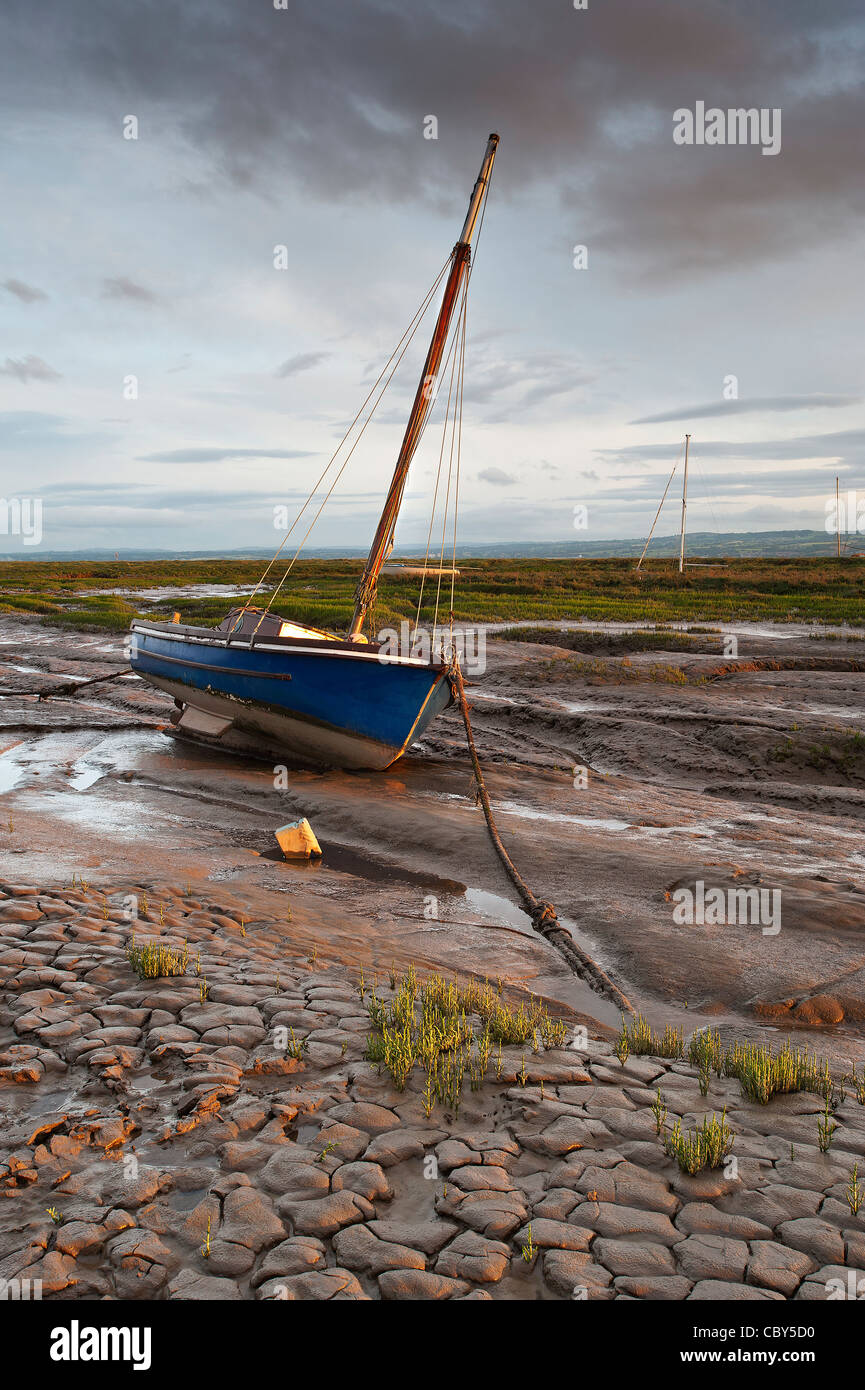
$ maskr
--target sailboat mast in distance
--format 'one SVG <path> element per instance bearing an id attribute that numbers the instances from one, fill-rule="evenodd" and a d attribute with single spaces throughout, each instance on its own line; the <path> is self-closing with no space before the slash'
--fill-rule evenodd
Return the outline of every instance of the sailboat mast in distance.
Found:
<path id="1" fill-rule="evenodd" d="M 468 270 L 471 240 L 488 185 L 499 138 L 494 132 L 489 138 L 479 175 L 473 190 L 463 228 L 451 255 L 451 265 L 439 312 L 389 489 L 363 574 L 356 591 L 354 612 L 348 634 L 351 639 L 358 639 L 375 596 L 379 573 L 390 551 L 409 468 L 435 395 L 435 384 L 443 355 L 454 310 Z"/>
<path id="2" fill-rule="evenodd" d="M 686 524 L 688 468 L 688 462 L 690 434 L 686 432 L 685 439 L 684 470 L 683 483 L 681 529 L 679 570 L 681 574 L 684 569 L 684 559 Z"/>

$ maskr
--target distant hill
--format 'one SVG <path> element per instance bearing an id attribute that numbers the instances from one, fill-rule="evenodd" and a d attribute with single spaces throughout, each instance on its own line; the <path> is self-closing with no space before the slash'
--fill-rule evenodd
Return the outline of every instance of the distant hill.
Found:
<path id="1" fill-rule="evenodd" d="M 776 530 L 763 532 L 695 533 L 687 537 L 687 554 L 690 559 L 727 557 L 736 558 L 830 556 L 835 553 L 835 538 L 824 531 L 810 530 Z M 551 558 L 610 558 L 639 556 L 646 542 L 644 537 L 635 539 L 586 541 L 465 542 L 457 548 L 459 559 L 504 557 Z M 211 550 L 164 550 L 140 548 L 45 551 L 23 546 L 0 556 L 1 560 L 66 561 L 102 562 L 115 560 L 115 554 L 123 561 L 170 561 L 270 557 L 272 549 L 263 547 Z M 346 547 L 310 547 L 303 553 L 310 558 L 363 558 L 368 548 Z M 678 555 L 679 535 L 654 537 L 648 552 L 649 557 L 666 557 Z M 865 537 L 842 538 L 847 554 L 865 550 Z M 418 548 L 397 547 L 393 558 L 417 556 Z"/>

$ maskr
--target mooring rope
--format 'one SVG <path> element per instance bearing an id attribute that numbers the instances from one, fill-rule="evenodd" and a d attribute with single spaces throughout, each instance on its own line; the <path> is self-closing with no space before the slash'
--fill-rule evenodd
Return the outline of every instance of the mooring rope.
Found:
<path id="1" fill-rule="evenodd" d="M 38 696 L 39 702 L 57 696 L 74 696 L 78 691 L 95 684 L 116 680 L 130 673 L 128 667 L 124 667 L 112 674 L 102 675 L 82 681 L 70 681 L 53 688 L 44 687 L 27 689 L 0 689 L 0 696 Z"/>
<path id="2" fill-rule="evenodd" d="M 493 844 L 531 919 L 533 928 L 561 953 L 572 970 L 598 993 L 608 998 L 623 1011 L 632 1015 L 636 1012 L 630 1002 L 598 964 L 582 950 L 559 921 L 553 903 L 538 899 L 525 882 L 505 849 L 495 822 L 476 748 L 459 661 L 454 657 L 449 673 L 449 679 L 455 699 L 462 713 L 478 796 Z"/>

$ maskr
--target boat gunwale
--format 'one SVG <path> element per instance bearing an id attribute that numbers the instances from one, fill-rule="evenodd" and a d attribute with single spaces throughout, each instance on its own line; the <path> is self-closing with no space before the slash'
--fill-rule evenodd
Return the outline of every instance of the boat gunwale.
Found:
<path id="1" fill-rule="evenodd" d="M 145 620 L 132 620 L 129 631 L 164 639 L 168 641 L 183 642 L 219 649 L 253 653 L 258 651 L 298 655 L 337 656 L 368 661 L 373 660 L 384 666 L 399 666 L 443 672 L 448 669 L 448 663 L 398 655 L 381 655 L 381 644 L 360 644 L 337 638 L 313 638 L 271 637 L 266 642 L 232 641 L 230 636 L 217 636 L 216 630 L 171 623 L 149 623 Z"/>

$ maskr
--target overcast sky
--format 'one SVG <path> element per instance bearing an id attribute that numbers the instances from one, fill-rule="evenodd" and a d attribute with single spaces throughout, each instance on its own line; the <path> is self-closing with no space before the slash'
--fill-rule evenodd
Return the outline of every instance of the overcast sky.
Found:
<path id="1" fill-rule="evenodd" d="M 0 25 L 3 214 L 0 247 L 0 495 L 43 498 L 45 548 L 270 546 L 276 505 L 292 506 L 314 481 L 455 242 L 490 130 L 502 136 L 469 298 L 460 536 L 465 541 L 605 539 L 645 534 L 687 429 L 693 433 L 690 524 L 696 531 L 822 527 L 836 472 L 843 488 L 865 488 L 863 387 L 864 15 L 858 0 L 588 0 L 436 0 L 436 5 L 366 0 L 172 0 L 4 0 Z M 420 346 L 390 390 L 312 537 L 319 545 L 366 545 L 375 525 L 423 355 Z M 675 144 L 674 111 L 697 106 L 781 110 L 781 146 Z M 412 545 L 425 538 L 440 437 L 434 417 L 413 468 L 397 540 Z M 679 517 L 672 499 L 659 531 L 674 531 Z M 587 507 L 587 530 L 574 531 L 574 506 Z M 276 245 L 288 247 L 288 269 L 274 268 Z M 574 268 L 574 246 L 587 247 L 587 269 Z M 429 115 L 438 121 L 438 139 L 423 136 Z"/>

